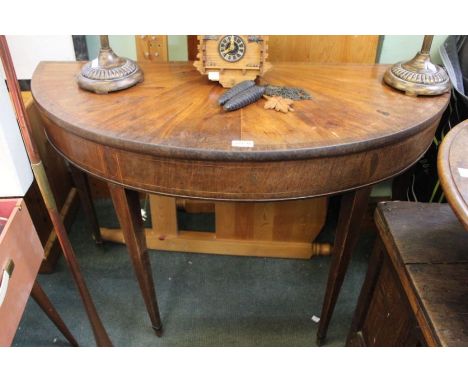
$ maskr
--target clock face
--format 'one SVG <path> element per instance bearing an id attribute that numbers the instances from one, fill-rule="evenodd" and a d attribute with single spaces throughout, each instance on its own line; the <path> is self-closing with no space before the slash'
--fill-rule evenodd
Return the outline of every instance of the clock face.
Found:
<path id="1" fill-rule="evenodd" d="M 219 43 L 218 48 L 220 56 L 225 60 L 229 62 L 236 62 L 240 60 L 245 54 L 246 47 L 244 42 L 242 38 L 236 35 L 228 35 L 223 37 Z"/>

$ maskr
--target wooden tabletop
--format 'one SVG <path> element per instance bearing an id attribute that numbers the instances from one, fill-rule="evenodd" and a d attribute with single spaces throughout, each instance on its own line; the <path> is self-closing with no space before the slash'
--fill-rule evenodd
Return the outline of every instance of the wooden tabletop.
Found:
<path id="1" fill-rule="evenodd" d="M 438 153 L 438 170 L 441 184 L 448 201 L 457 216 L 464 226 L 468 231 L 468 121 L 464 121 L 453 128 L 444 139 Z"/>
<path id="2" fill-rule="evenodd" d="M 33 77 L 32 89 L 35 100 L 60 126 L 82 137 L 117 147 L 153 154 L 187 158 L 261 160 L 303 158 L 325 155 L 334 155 L 378 147 L 400 139 L 405 135 L 412 134 L 429 118 L 435 118 L 446 105 L 449 95 L 433 98 L 407 97 L 383 84 L 381 80 L 386 67 L 375 65 L 339 65 L 275 64 L 272 70 L 264 76 L 262 82 L 276 85 L 302 87 L 311 94 L 312 100 L 294 102 L 295 112 L 285 114 L 263 109 L 264 100 L 234 112 L 225 112 L 217 103 L 218 96 L 225 90 L 217 83 L 207 80 L 206 76 L 201 76 L 190 63 L 161 63 L 141 64 L 146 80 L 136 87 L 120 92 L 104 95 L 91 94 L 78 88 L 74 79 L 83 63 L 40 63 Z M 254 148 L 232 147 L 232 140 L 250 140 L 254 142 Z"/>
<path id="3" fill-rule="evenodd" d="M 448 103 L 449 94 L 433 97 L 410 97 L 385 85 L 382 80 L 386 65 L 356 65 L 276 64 L 261 80 L 262 84 L 300 87 L 311 93 L 312 99 L 293 103 L 295 111 L 286 114 L 264 109 L 265 99 L 234 112 L 225 112 L 216 102 L 224 90 L 219 84 L 201 76 L 191 63 L 143 63 L 144 82 L 124 91 L 103 95 L 87 92 L 77 86 L 75 78 L 83 64 L 78 62 L 41 62 L 32 77 L 32 94 L 44 119 L 47 136 L 54 147 L 79 168 L 112 182 L 143 191 L 176 196 L 228 200 L 282 200 L 332 194 L 372 184 L 395 175 L 412 165 L 429 147 L 439 120 Z M 233 141 L 248 141 L 254 147 L 235 147 Z"/>

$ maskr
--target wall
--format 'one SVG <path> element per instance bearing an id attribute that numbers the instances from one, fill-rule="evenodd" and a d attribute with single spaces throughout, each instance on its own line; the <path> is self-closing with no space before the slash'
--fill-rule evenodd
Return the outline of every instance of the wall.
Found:
<path id="1" fill-rule="evenodd" d="M 109 35 L 109 41 L 110 45 L 116 54 L 120 56 L 136 60 L 136 50 L 135 35 Z M 187 35 L 168 35 L 168 45 L 169 61 L 188 61 L 187 44 Z M 88 47 L 88 51 L 90 59 L 96 58 L 100 47 L 99 36 L 93 35 L 87 35 L 86 40 Z"/>
<path id="2" fill-rule="evenodd" d="M 389 64 L 404 60 L 407 60 L 413 57 L 422 46 L 423 35 L 384 35 L 382 39 L 380 54 L 378 61 L 380 63 Z M 109 36 L 111 46 L 117 54 L 130 58 L 136 59 L 136 49 L 134 35 Z M 168 35 L 169 53 L 169 60 L 174 61 L 183 61 L 187 60 L 187 40 L 185 35 Z M 431 52 L 434 63 L 441 64 L 440 56 L 438 51 L 440 46 L 447 36 L 445 35 L 439 35 L 434 37 Z M 99 49 L 99 40 L 98 36 L 87 36 L 88 50 L 90 54 L 90 58 L 96 57 Z"/>
<path id="3" fill-rule="evenodd" d="M 30 79 L 38 63 L 41 61 L 49 60 L 74 61 L 75 57 L 73 43 L 71 35 L 66 35 L 46 36 L 42 35 L 34 36 L 12 36 L 8 35 L 7 40 L 10 50 L 18 79 Z M 0 69 L 0 74 L 3 78 L 3 69 Z"/>
<path id="4" fill-rule="evenodd" d="M 168 35 L 168 45 L 169 61 L 188 61 L 187 39 L 187 35 Z"/>
<path id="5" fill-rule="evenodd" d="M 33 177 L 31 168 L 21 136 L 19 128 L 9 96 L 6 86 L 5 81 L 0 80 L 0 181 L 0 197 L 20 197 L 24 196 L 32 182 Z"/>
<path id="6" fill-rule="evenodd" d="M 109 43 L 111 47 L 117 55 L 135 60 L 136 60 L 136 50 L 135 35 L 109 35 Z M 100 47 L 100 43 L 99 36 L 95 35 L 87 35 L 86 39 L 88 50 L 89 58 L 93 59 L 97 57 Z"/>
<path id="7" fill-rule="evenodd" d="M 5 77 L 2 64 L 0 67 L 0 193 L 0 197 L 24 196 L 32 182 L 33 176 L 14 111 L 9 96 L 4 79 Z M 53 36 L 12 36 L 8 35 L 7 40 L 18 79 L 30 79 L 38 63 L 44 60 L 57 60 L 74 61 L 75 57 L 72 39 L 71 35 Z"/>
<path id="8" fill-rule="evenodd" d="M 383 37 L 379 61 L 379 63 L 390 64 L 401 61 L 410 59 L 420 50 L 424 35 L 387 35 Z M 446 35 L 438 35 L 434 37 L 431 49 L 431 57 L 434 63 L 441 64 L 441 60 L 439 52 L 439 48 L 447 37 Z"/>

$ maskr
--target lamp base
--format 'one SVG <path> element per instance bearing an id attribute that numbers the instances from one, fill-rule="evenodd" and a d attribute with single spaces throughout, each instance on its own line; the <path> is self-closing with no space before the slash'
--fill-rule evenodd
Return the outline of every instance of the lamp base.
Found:
<path id="1" fill-rule="evenodd" d="M 137 64 L 130 59 L 118 57 L 110 48 L 101 48 L 98 58 L 85 64 L 77 77 L 77 82 L 80 87 L 86 90 L 101 94 L 106 94 L 110 92 L 126 89 L 135 85 L 143 80 L 143 73 Z"/>
<path id="2" fill-rule="evenodd" d="M 438 95 L 449 91 L 450 87 L 449 77 L 443 68 L 432 63 L 430 59 L 430 54 L 419 52 L 413 59 L 407 62 L 401 62 L 394 65 L 387 70 L 384 76 L 384 82 L 395 88 L 405 92 L 409 95 Z"/>

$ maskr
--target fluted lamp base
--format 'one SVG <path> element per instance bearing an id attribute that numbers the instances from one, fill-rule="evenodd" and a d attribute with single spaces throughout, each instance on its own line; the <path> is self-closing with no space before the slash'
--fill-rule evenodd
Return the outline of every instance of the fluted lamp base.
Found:
<path id="1" fill-rule="evenodd" d="M 429 53 L 419 52 L 413 59 L 407 62 L 402 62 L 395 64 L 387 70 L 384 76 L 384 82 L 395 88 L 405 92 L 409 95 L 438 95 L 449 91 L 450 87 L 449 77 L 443 68 L 432 63 Z"/>
<path id="2" fill-rule="evenodd" d="M 77 83 L 82 88 L 100 94 L 105 94 L 116 91 L 125 89 L 135 85 L 143 80 L 143 73 L 137 64 L 132 60 L 126 58 L 122 58 L 116 55 L 108 45 L 108 41 L 106 37 L 104 45 L 101 49 L 98 57 L 94 60 L 89 62 L 83 66 L 81 71 L 77 77 Z"/>

